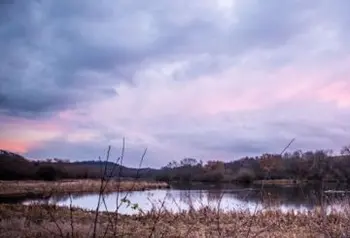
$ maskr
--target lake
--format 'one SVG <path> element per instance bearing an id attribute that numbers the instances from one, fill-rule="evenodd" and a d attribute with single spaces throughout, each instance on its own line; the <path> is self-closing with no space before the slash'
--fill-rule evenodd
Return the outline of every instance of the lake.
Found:
<path id="1" fill-rule="evenodd" d="M 170 189 L 166 189 L 113 193 L 103 196 L 100 205 L 100 211 L 115 211 L 118 205 L 118 212 L 122 214 L 137 214 L 141 208 L 145 213 L 153 208 L 160 209 L 165 209 L 169 211 L 175 212 L 192 208 L 197 209 L 202 208 L 206 206 L 224 211 L 248 211 L 252 212 L 264 209 L 279 209 L 283 211 L 298 211 L 303 212 L 317 208 L 324 204 L 328 211 L 333 209 L 339 210 L 350 197 L 347 186 L 334 184 L 328 184 L 325 186 L 317 185 L 297 186 L 270 186 L 265 185 L 263 189 L 259 186 L 241 186 L 229 184 L 220 185 L 199 184 L 195 185 L 172 185 Z M 99 198 L 99 194 L 75 194 L 71 196 L 54 196 L 46 200 L 32 200 L 22 201 L 25 204 L 36 202 L 54 203 L 61 206 L 73 206 L 95 211 Z"/>

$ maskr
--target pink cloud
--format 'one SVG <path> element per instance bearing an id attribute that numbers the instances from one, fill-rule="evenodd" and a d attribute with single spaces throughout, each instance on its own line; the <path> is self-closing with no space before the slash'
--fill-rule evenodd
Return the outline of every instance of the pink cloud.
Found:
<path id="1" fill-rule="evenodd" d="M 337 81 L 333 83 L 331 83 L 317 91 L 317 96 L 318 96 L 320 100 L 335 103 L 338 107 L 343 108 L 345 108 L 350 107 L 350 81 L 346 81 L 344 80 L 342 81 Z"/>
<path id="2" fill-rule="evenodd" d="M 31 142 L 27 141 L 22 141 L 19 139 L 18 139 L 14 141 L 0 138 L 0 149 L 7 150 L 12 152 L 21 153 L 25 153 L 36 146 L 36 143 Z"/>
<path id="3" fill-rule="evenodd" d="M 348 70 L 344 61 L 340 62 L 328 62 L 327 67 L 323 65 L 291 65 L 282 68 L 260 69 L 253 70 L 243 65 L 236 65 L 214 75 L 207 75 L 185 80 L 174 80 L 172 75 L 178 72 L 171 72 L 172 64 L 148 65 L 144 72 L 140 71 L 135 77 L 133 85 L 121 84 L 115 88 L 118 93 L 117 97 L 91 104 L 86 110 L 85 116 L 75 115 L 74 111 L 64 113 L 60 116 L 76 120 L 79 116 L 83 120 L 107 128 L 109 133 L 113 133 L 117 136 L 126 136 L 129 141 L 142 141 L 155 147 L 164 147 L 174 148 L 174 144 L 169 145 L 158 139 L 157 135 L 183 131 L 185 134 L 190 130 L 193 134 L 208 130 L 220 130 L 228 126 L 227 132 L 230 126 L 221 117 L 220 113 L 233 116 L 245 115 L 256 112 L 269 113 L 267 117 L 288 114 L 290 118 L 301 118 L 304 114 L 300 112 L 307 107 L 304 105 L 319 105 L 326 99 L 318 91 L 327 86 L 335 77 L 339 78 L 339 71 L 344 76 Z M 347 100 L 346 91 L 342 91 L 341 95 L 343 102 Z M 289 106 L 293 106 L 299 109 L 291 112 Z M 340 85 L 333 90 L 340 90 Z M 184 145 L 179 142 L 182 150 Z M 177 118 L 172 121 L 168 118 Z"/>
<path id="4" fill-rule="evenodd" d="M 54 138 L 58 137 L 64 133 L 65 133 L 65 128 L 63 124 L 56 120 L 51 119 L 41 120 L 33 120 L 22 118 L 18 118 L 6 116 L 0 116 L 1 126 L 0 124 L 0 129 L 2 132 L 0 136 L 0 148 L 23 153 L 27 152 L 35 147 L 39 146 L 45 142 Z"/>
<path id="5" fill-rule="evenodd" d="M 11 117 L 7 116 L 0 116 L 0 121 L 4 124 L 11 126 L 22 128 L 27 128 L 29 127 L 33 129 L 48 130 L 61 130 L 63 126 L 59 124 L 59 122 L 52 119 L 42 120 L 38 120 L 34 119 L 32 120 L 24 118 Z"/>
<path id="6" fill-rule="evenodd" d="M 303 100 L 311 99 L 310 95 L 314 88 L 318 87 L 328 80 L 327 77 L 332 72 L 325 70 L 323 72 L 317 69 L 301 69 L 293 67 L 287 67 L 274 71 L 266 72 L 257 70 L 253 72 L 245 71 L 230 70 L 225 73 L 212 78 L 207 78 L 211 83 L 202 93 L 199 98 L 187 101 L 187 111 L 195 111 L 204 114 L 214 114 L 222 112 L 229 112 L 250 111 L 266 109 L 279 103 L 297 100 Z M 201 86 L 200 80 L 197 85 L 193 85 L 193 95 Z M 214 85 L 222 83 L 221 86 Z"/>

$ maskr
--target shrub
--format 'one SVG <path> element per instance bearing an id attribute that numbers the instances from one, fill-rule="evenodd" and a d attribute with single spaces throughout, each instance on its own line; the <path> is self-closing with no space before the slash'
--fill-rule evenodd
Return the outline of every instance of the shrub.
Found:
<path id="1" fill-rule="evenodd" d="M 41 179 L 49 181 L 53 181 L 58 179 L 61 175 L 60 171 L 52 166 L 46 165 L 39 167 L 39 168 L 36 174 L 39 179 Z"/>
<path id="2" fill-rule="evenodd" d="M 200 177 L 200 180 L 206 182 L 212 182 L 214 183 L 223 181 L 224 177 L 224 174 L 220 172 L 208 172 L 210 173 L 205 173 L 204 175 Z"/>
<path id="3" fill-rule="evenodd" d="M 160 174 L 162 175 L 157 175 L 155 178 L 156 181 L 160 181 L 167 182 L 171 181 L 171 176 L 166 174 Z"/>
<path id="4" fill-rule="evenodd" d="M 237 181 L 245 183 L 249 183 L 253 182 L 256 178 L 256 176 L 253 170 L 246 168 L 241 168 L 238 172 L 236 178 Z"/>

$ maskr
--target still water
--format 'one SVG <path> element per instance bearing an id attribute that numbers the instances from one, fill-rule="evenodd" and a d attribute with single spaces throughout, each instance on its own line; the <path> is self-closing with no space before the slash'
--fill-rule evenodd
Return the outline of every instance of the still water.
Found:
<path id="1" fill-rule="evenodd" d="M 231 185 L 213 185 L 202 184 L 189 186 L 179 185 L 174 185 L 167 189 L 114 193 L 103 196 L 100 201 L 100 211 L 115 211 L 118 206 L 118 213 L 125 214 L 135 214 L 140 212 L 140 208 L 143 212 L 149 211 L 153 208 L 175 212 L 192 208 L 197 209 L 205 207 L 209 207 L 223 211 L 248 211 L 252 212 L 264 209 L 279 209 L 283 211 L 298 211 L 303 212 L 318 208 L 323 204 L 329 210 L 342 210 L 345 205 L 344 202 L 348 203 L 350 196 L 346 187 L 338 185 L 316 186 L 297 186 L 287 187 L 265 186 L 263 189 L 259 186 L 254 186 L 246 187 Z M 95 210 L 98 204 L 99 198 L 98 194 L 78 194 L 70 196 L 54 196 L 47 200 L 37 200 L 23 201 L 24 205 L 34 202 L 43 202 L 54 203 L 61 206 L 71 206 L 78 207 L 90 210 Z"/>

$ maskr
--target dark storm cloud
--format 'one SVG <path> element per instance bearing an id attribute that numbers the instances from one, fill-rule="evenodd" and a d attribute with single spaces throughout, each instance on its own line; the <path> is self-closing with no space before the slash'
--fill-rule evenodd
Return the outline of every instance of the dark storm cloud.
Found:
<path id="1" fill-rule="evenodd" d="M 47 6 L 35 1 L 13 1 L 13 4 L 1 5 L 0 46 L 1 50 L 0 61 L 0 109 L 11 115 L 26 116 L 37 116 L 76 106 L 80 103 L 107 97 L 115 96 L 115 91 L 110 87 L 115 83 L 102 75 L 100 80 L 98 75 L 88 75 L 94 73 L 100 73 L 99 71 L 107 68 L 111 69 L 112 65 L 124 61 L 119 59 L 121 54 L 106 49 L 90 48 L 78 37 L 80 31 L 67 31 L 70 25 L 69 21 L 56 23 L 57 19 L 47 14 Z M 62 11 L 66 14 L 79 14 L 78 8 L 71 12 L 58 8 L 57 11 Z M 112 78 L 118 81 L 118 73 Z M 82 70 L 88 70 L 87 74 Z"/>

